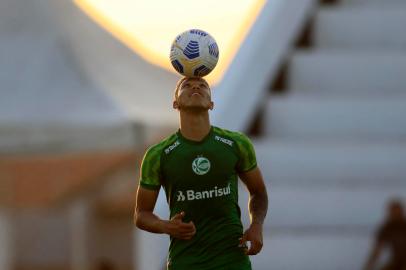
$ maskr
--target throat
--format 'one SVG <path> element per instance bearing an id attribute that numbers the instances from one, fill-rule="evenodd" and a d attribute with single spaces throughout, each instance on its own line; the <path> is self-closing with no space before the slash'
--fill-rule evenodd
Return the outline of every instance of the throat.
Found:
<path id="1" fill-rule="evenodd" d="M 210 127 L 207 131 L 203 132 L 194 132 L 189 130 L 183 130 L 181 129 L 180 131 L 183 137 L 189 140 L 199 142 L 203 140 L 208 136 L 210 132 Z"/>
<path id="2" fill-rule="evenodd" d="M 181 126 L 180 128 L 180 132 L 183 137 L 189 140 L 198 142 L 204 140 L 209 134 L 211 130 L 211 128 L 210 123 L 209 125 L 193 126 Z"/>
<path id="3" fill-rule="evenodd" d="M 180 111 L 180 132 L 183 137 L 189 140 L 196 141 L 201 141 L 210 133 L 211 127 L 208 111 L 197 114 L 190 113 L 185 111 Z"/>

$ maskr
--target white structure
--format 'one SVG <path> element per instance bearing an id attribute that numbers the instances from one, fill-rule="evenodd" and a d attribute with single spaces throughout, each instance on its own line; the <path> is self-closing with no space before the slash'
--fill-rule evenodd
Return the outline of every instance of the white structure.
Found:
<path id="1" fill-rule="evenodd" d="M 216 109 L 212 113 L 212 120 L 216 125 L 233 130 L 246 130 L 258 109 L 258 105 L 262 105 L 267 96 L 267 87 L 269 87 L 269 82 L 275 77 L 282 62 L 290 50 L 292 44 L 300 32 L 314 5 L 315 0 L 308 0 L 298 1 L 290 0 L 286 1 L 276 0 L 271 0 L 266 2 L 261 12 L 240 48 L 237 54 L 225 74 L 223 79 L 213 92 L 213 99 L 216 105 Z"/>
<path id="2" fill-rule="evenodd" d="M 379 0 L 344 0 L 336 6 L 318 6 L 313 1 L 269 1 L 215 93 L 217 109 L 212 115 L 216 123 L 234 129 L 246 129 L 257 109 L 264 108 L 264 137 L 255 142 L 259 162 L 269 186 L 270 209 L 265 228 L 265 246 L 262 254 L 251 258 L 255 269 L 361 269 L 373 242 L 374 230 L 383 221 L 385 205 L 393 197 L 406 198 L 405 171 L 406 153 L 406 108 L 406 79 L 406 46 L 404 33 L 406 1 L 400 0 L 387 1 Z M 284 96 L 273 95 L 268 99 L 267 89 L 278 68 L 288 54 L 287 92 Z M 292 50 L 290 46 L 310 12 L 313 24 L 311 40 L 315 46 L 310 50 Z M 248 198 L 244 189 L 241 200 L 244 205 Z M 297 9 L 288 13 L 290 4 Z M 244 208 L 243 216 L 247 216 L 249 212 Z"/>
<path id="3" fill-rule="evenodd" d="M 406 154 L 406 126 L 405 122 L 406 110 L 405 78 L 406 66 L 404 35 L 399 33 L 404 27 L 406 1 L 378 1 L 347 0 L 335 6 L 321 6 L 314 10 L 312 40 L 315 48 L 292 51 L 289 58 L 287 76 L 287 92 L 284 96 L 273 95 L 265 102 L 264 129 L 265 137 L 255 142 L 259 161 L 264 169 L 264 175 L 270 183 L 270 212 L 264 250 L 266 255 L 253 258 L 254 269 L 361 269 L 373 242 L 375 231 L 384 218 L 386 202 L 393 197 L 406 198 L 405 172 Z"/>
<path id="4" fill-rule="evenodd" d="M 130 120 L 123 109 L 118 106 L 114 101 L 81 72 L 81 68 L 75 60 L 66 40 L 52 18 L 52 14 L 47 1 L 10 1 L 1 1 L 0 8 L 1 25 L 0 30 L 0 80 L 2 84 L 0 91 L 0 153 L 31 152 L 54 152 L 111 149 L 124 149 L 134 146 L 135 133 Z"/>
<path id="5" fill-rule="evenodd" d="M 109 33 L 98 25 L 74 5 L 72 1 L 50 1 L 50 5 L 58 16 L 57 19 L 65 36 L 67 44 L 72 51 L 72 56 L 75 62 L 79 64 L 86 77 L 90 80 L 100 89 L 109 95 L 126 113 L 130 119 L 147 125 L 172 127 L 177 124 L 178 118 L 176 112 L 172 108 L 173 91 L 179 76 L 145 62 L 142 58 L 126 47 L 117 40 Z"/>

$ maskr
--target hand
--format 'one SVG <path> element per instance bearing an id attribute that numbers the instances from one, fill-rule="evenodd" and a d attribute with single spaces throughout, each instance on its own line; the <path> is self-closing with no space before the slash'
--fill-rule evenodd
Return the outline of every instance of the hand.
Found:
<path id="1" fill-rule="evenodd" d="M 262 224 L 254 223 L 250 225 L 250 226 L 245 232 L 240 240 L 240 245 L 246 245 L 247 240 L 248 242 L 249 240 L 251 244 L 248 250 L 246 250 L 246 254 L 249 255 L 254 255 L 258 254 L 261 250 L 263 245 Z"/>
<path id="2" fill-rule="evenodd" d="M 175 238 L 181 239 L 184 240 L 190 240 L 195 235 L 196 231 L 195 224 L 191 221 L 187 223 L 186 223 L 181 220 L 185 217 L 185 212 L 180 212 L 173 216 L 171 220 L 167 221 L 165 224 L 165 232 Z"/>

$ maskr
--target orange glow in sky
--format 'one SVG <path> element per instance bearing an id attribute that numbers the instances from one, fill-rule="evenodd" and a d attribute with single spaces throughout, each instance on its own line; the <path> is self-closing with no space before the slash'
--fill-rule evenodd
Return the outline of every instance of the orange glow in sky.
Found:
<path id="1" fill-rule="evenodd" d="M 264 0 L 207 0 L 200 2 L 195 2 L 187 0 L 73 0 L 83 11 L 147 61 L 176 73 L 171 65 L 169 58 L 170 47 L 173 40 L 179 33 L 192 28 L 201 29 L 211 34 L 217 41 L 220 52 L 220 56 L 216 69 L 205 78 L 212 83 L 218 82 L 238 49 L 247 32 L 266 1 Z"/>

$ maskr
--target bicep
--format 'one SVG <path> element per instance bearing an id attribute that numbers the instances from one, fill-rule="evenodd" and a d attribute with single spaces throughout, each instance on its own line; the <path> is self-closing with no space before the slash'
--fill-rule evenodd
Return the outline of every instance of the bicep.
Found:
<path id="1" fill-rule="evenodd" d="M 146 211 L 151 212 L 153 212 L 159 193 L 159 189 L 157 190 L 152 190 L 144 188 L 141 186 L 139 186 L 137 191 L 136 202 L 136 212 Z"/>
<path id="2" fill-rule="evenodd" d="M 242 181 L 246 186 L 250 193 L 251 194 L 253 194 L 266 191 L 266 189 L 262 174 L 259 168 L 257 166 L 255 169 L 245 172 L 243 172 L 239 173 L 239 176 Z"/>

